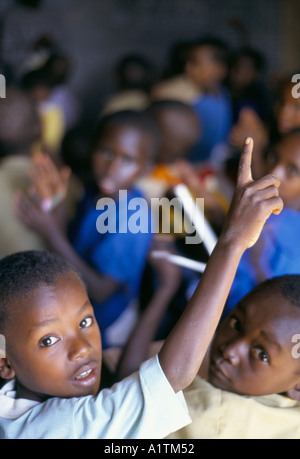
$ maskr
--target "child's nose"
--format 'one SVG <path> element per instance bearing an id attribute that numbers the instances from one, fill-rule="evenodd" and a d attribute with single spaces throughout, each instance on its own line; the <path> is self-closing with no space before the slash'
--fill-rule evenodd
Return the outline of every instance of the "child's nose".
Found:
<path id="1" fill-rule="evenodd" d="M 85 358 L 89 353 L 89 345 L 86 340 L 85 340 L 81 338 L 77 337 L 70 342 L 69 347 L 69 352 L 68 352 L 70 361 L 71 360 L 77 360 L 83 358 Z"/>
<path id="2" fill-rule="evenodd" d="M 108 169 L 109 175 L 116 176 L 118 175 L 121 165 L 122 162 L 119 156 L 116 155 L 112 160 L 109 165 L 109 171 Z"/>
<path id="3" fill-rule="evenodd" d="M 228 343 L 222 345 L 220 350 L 221 350 L 222 357 L 230 363 L 235 366 L 239 364 L 244 355 L 246 351 L 246 347 L 245 343 L 241 340 L 235 340 L 235 341 Z"/>

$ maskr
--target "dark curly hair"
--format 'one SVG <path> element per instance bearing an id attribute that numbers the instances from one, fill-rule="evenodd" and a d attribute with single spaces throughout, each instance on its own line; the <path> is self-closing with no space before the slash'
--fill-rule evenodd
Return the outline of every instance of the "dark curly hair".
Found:
<path id="1" fill-rule="evenodd" d="M 12 254 L 0 260 L 0 333 L 4 334 L 5 327 L 11 318 L 11 312 L 12 308 L 20 298 L 24 298 L 43 285 L 52 286 L 56 284 L 60 277 L 73 271 L 81 280 L 80 275 L 74 267 L 64 258 L 54 253 L 43 251 L 32 251 L 26 251 Z"/>
<path id="2" fill-rule="evenodd" d="M 271 278 L 263 282 L 254 288 L 250 293 L 250 295 L 257 293 L 266 292 L 266 290 L 270 290 L 275 291 L 282 295 L 285 299 L 294 305 L 300 308 L 300 275 L 294 274 L 288 274 L 290 275 L 285 275 Z"/>

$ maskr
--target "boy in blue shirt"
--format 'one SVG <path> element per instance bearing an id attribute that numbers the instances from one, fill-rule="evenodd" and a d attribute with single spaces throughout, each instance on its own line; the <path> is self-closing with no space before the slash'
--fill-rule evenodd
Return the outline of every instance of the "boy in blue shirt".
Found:
<path id="1" fill-rule="evenodd" d="M 98 392 L 101 376 L 101 337 L 84 285 L 75 270 L 62 258 L 37 252 L 16 254 L 1 261 L 0 272 L 0 295 L 1 299 L 0 332 L 6 339 L 6 358 L 0 358 L 0 378 L 14 379 L 0 391 L 0 438 L 159 438 L 187 424 L 189 420 L 180 392 L 193 381 L 202 362 L 220 318 L 230 287 L 240 259 L 245 250 L 255 244 L 266 220 L 273 213 L 280 214 L 283 204 L 278 194 L 279 180 L 271 175 L 254 182 L 251 173 L 252 140 L 248 139 L 241 159 L 237 188 L 223 231 L 207 265 L 206 270 L 188 306 L 168 337 L 158 355 L 143 365 L 139 372 L 119 383 L 109 390 Z M 38 220 L 40 212 L 24 199 L 23 204 L 28 223 Z M 46 213 L 43 224 L 54 229 L 50 216 Z"/>
<path id="2" fill-rule="evenodd" d="M 210 38 L 205 38 L 192 44 L 189 48 L 185 70 L 188 76 L 194 82 L 201 92 L 201 95 L 192 102 L 192 106 L 198 118 L 201 129 L 201 136 L 197 144 L 192 149 L 190 155 L 190 160 L 194 162 L 202 162 L 209 161 L 210 155 L 213 149 L 218 143 L 226 141 L 232 125 L 232 105 L 229 93 L 223 84 L 228 71 L 227 54 L 228 54 L 226 45 L 218 39 Z"/>

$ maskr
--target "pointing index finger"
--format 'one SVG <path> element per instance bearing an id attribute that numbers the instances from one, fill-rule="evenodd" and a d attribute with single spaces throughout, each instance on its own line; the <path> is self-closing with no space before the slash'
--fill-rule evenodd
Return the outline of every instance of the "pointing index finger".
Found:
<path id="1" fill-rule="evenodd" d="M 240 187 L 246 185 L 251 182 L 253 181 L 252 173 L 251 168 L 252 157 L 253 145 L 253 140 L 250 136 L 245 140 L 242 153 L 240 159 L 238 172 L 237 185 Z"/>

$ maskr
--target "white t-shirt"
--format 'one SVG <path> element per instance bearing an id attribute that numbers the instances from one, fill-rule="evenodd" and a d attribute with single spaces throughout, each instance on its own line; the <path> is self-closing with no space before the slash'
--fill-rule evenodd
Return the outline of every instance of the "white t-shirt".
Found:
<path id="1" fill-rule="evenodd" d="M 124 380 L 116 384 L 110 389 L 104 389 L 96 396 L 90 396 L 66 399 L 52 398 L 43 403 L 39 403 L 31 400 L 17 399 L 14 389 L 14 380 L 7 383 L 0 392 L 0 439 L 159 439 L 185 426 L 191 422 L 182 392 L 175 394 L 160 366 L 157 356 L 142 364 L 140 370 Z"/>

